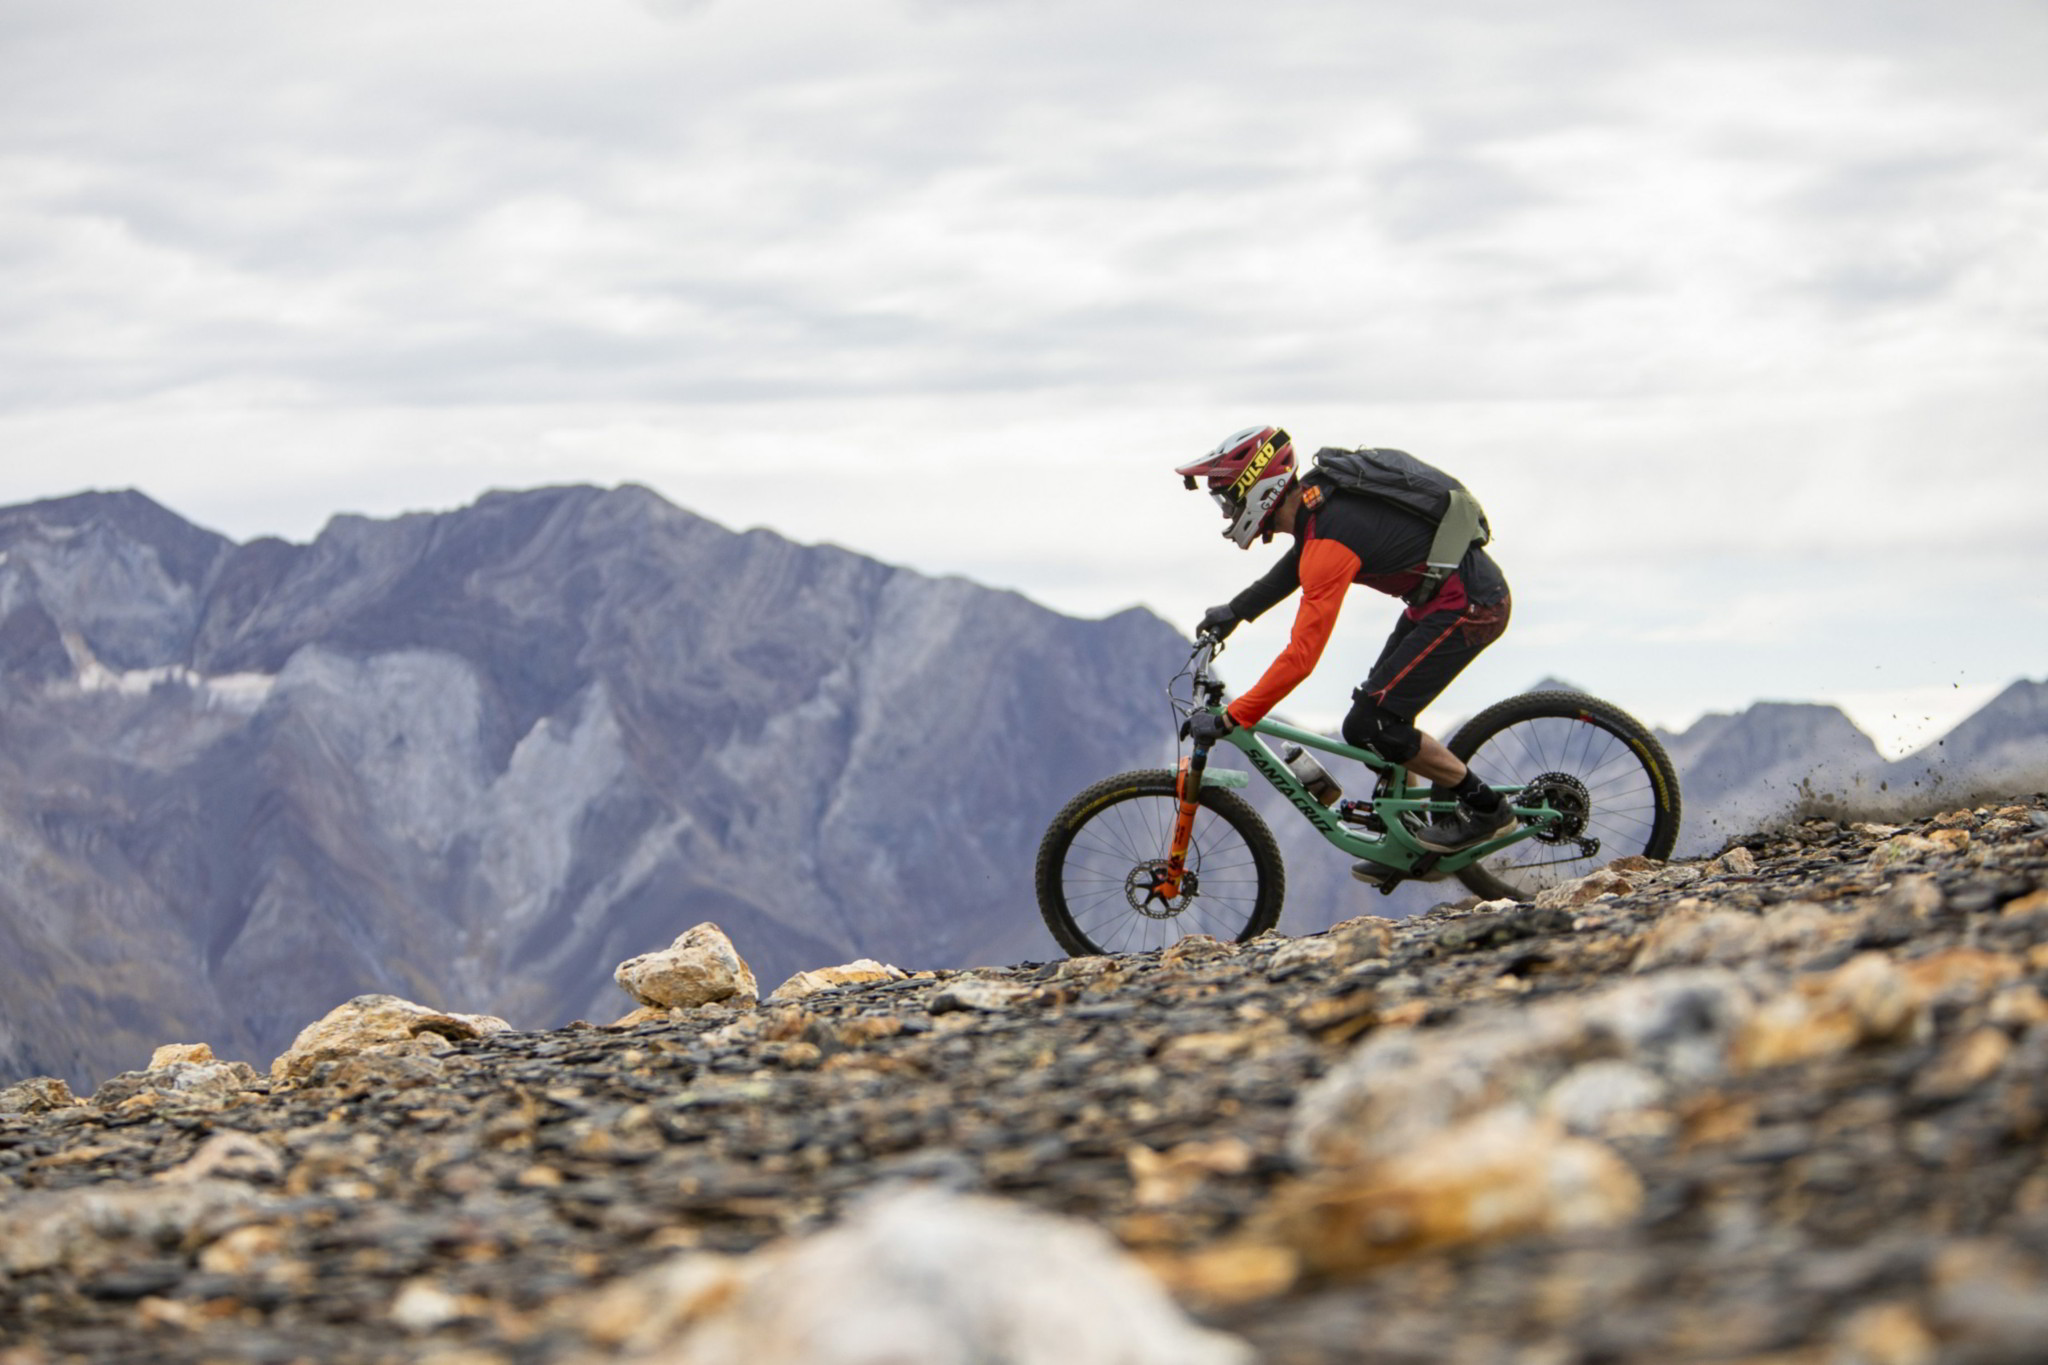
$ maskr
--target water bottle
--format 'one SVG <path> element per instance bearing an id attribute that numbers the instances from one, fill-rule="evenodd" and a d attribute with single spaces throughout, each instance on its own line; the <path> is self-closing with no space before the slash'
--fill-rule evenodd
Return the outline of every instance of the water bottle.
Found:
<path id="1" fill-rule="evenodd" d="M 1334 805 L 1342 796 L 1342 789 L 1310 752 L 1295 744 L 1286 744 L 1282 750 L 1282 757 L 1288 768 L 1316 800 L 1326 807 Z"/>

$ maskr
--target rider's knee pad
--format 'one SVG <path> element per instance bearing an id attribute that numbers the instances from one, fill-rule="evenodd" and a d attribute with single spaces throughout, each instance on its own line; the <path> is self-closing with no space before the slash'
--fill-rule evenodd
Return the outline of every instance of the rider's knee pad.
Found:
<path id="1" fill-rule="evenodd" d="M 1410 722 L 1386 710 L 1362 691 L 1353 692 L 1353 706 L 1343 722 L 1341 733 L 1346 742 L 1354 747 L 1370 749 L 1396 764 L 1406 764 L 1420 752 L 1421 732 Z"/>

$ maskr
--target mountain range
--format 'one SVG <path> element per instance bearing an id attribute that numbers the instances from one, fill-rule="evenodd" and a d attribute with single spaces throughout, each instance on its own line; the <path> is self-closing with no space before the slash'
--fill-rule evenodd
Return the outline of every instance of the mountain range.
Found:
<path id="1" fill-rule="evenodd" d="M 1899 760 L 1886 760 L 1871 741 L 1836 707 L 1824 705 L 1760 701 L 1736 715 L 1708 715 L 1679 733 L 1657 732 L 1681 772 L 1686 812 L 1679 853 L 1712 852 L 1725 838 L 1758 828 L 1790 812 L 1855 819 L 1903 819 L 1969 804 L 1981 795 L 2048 791 L 2048 682 L 2015 681 L 1942 738 Z"/>
<path id="2" fill-rule="evenodd" d="M 1050 814 L 1096 777 L 1169 761 L 1175 746 L 1163 685 L 1186 656 L 1180 632 L 1142 609 L 1081 621 L 958 578 L 931 578 L 834 547 L 799 545 L 766 530 L 730 531 L 632 486 L 498 492 L 450 513 L 334 518 L 310 544 L 227 540 L 133 492 L 93 493 L 0 509 L 0 1078 L 49 1073 L 80 1084 L 141 1063 L 164 1038 L 186 1038 L 261 1064 L 334 1003 L 375 990 L 538 1027 L 619 1012 L 612 967 L 706 919 L 727 929 L 765 980 L 866 955 L 914 969 L 1054 957 L 1032 901 L 1031 857 Z M 1888 765 L 1833 708 L 1761 706 L 1665 737 L 1686 778 L 1688 843 L 1701 849 L 1834 783 L 1847 799 L 1978 776 L 2039 787 L 2048 768 L 2048 687 L 2022 682 L 1956 730 L 1938 758 Z M 1403 913 L 1462 892 L 1455 886 L 1364 892 L 1300 822 L 1272 810 L 1290 871 L 1286 930 L 1307 933 L 1362 912 Z"/>

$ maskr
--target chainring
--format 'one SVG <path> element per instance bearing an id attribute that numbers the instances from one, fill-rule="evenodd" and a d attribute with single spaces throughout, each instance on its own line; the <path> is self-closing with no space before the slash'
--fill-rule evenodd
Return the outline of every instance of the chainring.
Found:
<path id="1" fill-rule="evenodd" d="M 1524 786 L 1518 800 L 1523 805 L 1546 805 L 1558 813 L 1558 817 L 1544 823 L 1534 836 L 1538 841 L 1555 845 L 1579 841 L 1584 834 L 1592 812 L 1592 798 L 1584 782 L 1574 775 L 1562 772 L 1550 772 L 1539 775 Z"/>

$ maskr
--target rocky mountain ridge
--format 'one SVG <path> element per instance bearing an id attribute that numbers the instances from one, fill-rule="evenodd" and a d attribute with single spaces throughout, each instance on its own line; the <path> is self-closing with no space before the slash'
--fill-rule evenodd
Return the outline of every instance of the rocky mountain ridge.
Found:
<path id="1" fill-rule="evenodd" d="M 1043 940 L 1029 894 L 1028 859 L 1046 814 L 1105 768 L 1156 760 L 1166 734 L 1158 689 L 1180 647 L 1172 629 L 1140 611 L 1086 623 L 960 580 L 935 580 L 832 548 L 725 530 L 636 487 L 498 493 L 451 514 L 335 519 L 312 544 L 234 543 L 191 526 L 137 494 L 95 494 L 0 511 L 0 1077 L 46 1071 L 85 1082 L 168 1028 L 249 1058 L 275 1052 L 301 1022 L 306 1002 L 383 990 L 426 1000 L 465 999 L 526 1023 L 563 1022 L 608 996 L 611 964 L 676 921 L 715 919 L 750 937 L 765 971 L 876 952 L 918 964 L 1022 958 Z"/>
<path id="2" fill-rule="evenodd" d="M 375 999 L 353 1007 L 386 1020 L 368 1046 L 344 1047 L 327 1019 L 265 1076 L 172 1048 L 78 1103 L 53 1079 L 0 1091 L 0 1355 L 18 1365 L 70 1359 L 748 1362 L 1268 1365 L 1688 1361 L 1789 1365 L 2036 1360 L 2048 1317 L 2048 802 L 2038 797 L 1890 827 L 1819 820 L 1738 841 L 1715 859 L 1622 865 L 1524 904 L 1503 902 L 1231 945 L 1195 938 L 1151 954 L 975 970 L 808 979 L 761 1005 L 715 1003 L 536 1033 Z"/>
<path id="3" fill-rule="evenodd" d="M 1075 791 L 1107 773 L 1172 761 L 1171 719 L 1159 691 L 1186 648 L 1171 626 L 1142 610 L 1081 622 L 961 580 L 935 580 L 828 546 L 799 546 L 766 531 L 731 532 L 632 487 L 495 493 L 452 513 L 336 518 L 311 544 L 227 541 L 134 493 L 91 494 L 0 510 L 0 1079 L 51 1072 L 88 1087 L 165 1034 L 205 1038 L 224 1055 L 256 1060 L 283 1048 L 310 1003 L 385 991 L 439 1005 L 458 1000 L 533 1027 L 598 1011 L 618 957 L 689 922 L 714 919 L 745 940 L 764 975 L 862 955 L 933 967 L 1053 955 L 1030 896 L 1030 860 L 1045 822 Z M 1762 707 L 1669 737 L 1686 779 L 1685 852 L 1702 852 L 1836 783 L 1862 811 L 1917 779 L 1898 765 L 1869 769 L 1874 753 L 1834 710 Z M 1289 866 L 1288 930 L 1309 932 L 1363 911 L 1419 914 L 1461 888 L 1411 885 L 1385 900 L 1359 888 L 1301 821 L 1266 801 Z M 2048 685 L 2026 683 L 1959 728 L 1945 749 L 2018 791 L 2047 786 Z"/>

